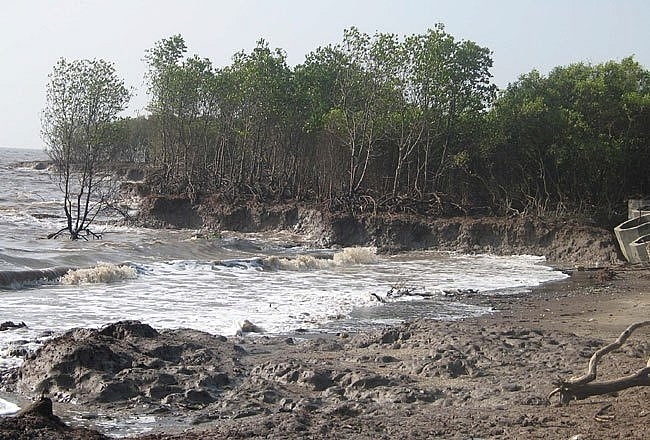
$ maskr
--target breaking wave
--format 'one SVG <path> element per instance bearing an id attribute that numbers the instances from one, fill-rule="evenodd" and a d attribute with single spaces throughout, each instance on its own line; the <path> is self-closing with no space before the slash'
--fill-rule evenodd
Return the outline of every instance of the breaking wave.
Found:
<path id="1" fill-rule="evenodd" d="M 277 270 L 287 270 L 300 271 L 320 269 L 326 269 L 334 267 L 341 267 L 359 264 L 368 264 L 377 262 L 376 248 L 372 247 L 355 247 L 351 248 L 346 248 L 330 256 L 324 256 L 302 255 L 292 258 L 270 257 L 263 259 L 261 263 L 264 269 Z"/>
<path id="2" fill-rule="evenodd" d="M 117 265 L 106 263 L 101 263 L 94 267 L 82 269 L 71 270 L 60 278 L 60 283 L 68 285 L 91 284 L 102 283 L 109 283 L 127 280 L 137 278 L 137 272 L 135 268 L 127 265 Z"/>
<path id="3" fill-rule="evenodd" d="M 354 247 L 350 248 L 346 248 L 341 252 L 334 254 L 333 260 L 335 265 L 340 266 L 355 264 L 366 264 L 375 263 L 378 261 L 377 254 L 377 249 L 374 247 Z"/>

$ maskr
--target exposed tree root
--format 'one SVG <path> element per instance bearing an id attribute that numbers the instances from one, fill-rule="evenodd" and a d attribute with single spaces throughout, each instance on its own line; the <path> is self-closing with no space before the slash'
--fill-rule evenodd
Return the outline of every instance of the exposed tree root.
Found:
<path id="1" fill-rule="evenodd" d="M 101 239 L 103 235 L 94 232 L 88 228 L 84 228 L 78 231 L 70 233 L 70 238 L 73 240 L 77 240 L 82 239 L 87 241 L 89 236 L 95 239 Z M 70 230 L 67 226 L 54 233 L 49 234 L 47 237 L 49 239 L 55 239 L 65 232 L 70 232 Z"/>
<path id="2" fill-rule="evenodd" d="M 47 238 L 50 239 L 55 239 L 59 237 L 63 232 L 68 231 L 68 228 L 66 227 L 61 229 L 56 232 L 49 234 L 48 234 Z"/>
<path id="3" fill-rule="evenodd" d="M 561 404 L 567 404 L 572 400 L 580 400 L 592 396 L 611 393 L 637 386 L 650 386 L 650 359 L 645 367 L 630 375 L 608 381 L 598 382 L 593 382 L 597 377 L 597 369 L 598 363 L 603 356 L 621 347 L 634 331 L 642 327 L 650 325 L 650 320 L 646 321 L 642 321 L 632 324 L 625 330 L 621 334 L 616 341 L 596 351 L 590 359 L 588 367 L 587 373 L 579 377 L 566 380 L 560 379 L 553 383 L 556 387 L 548 396 L 549 401 L 557 393 Z"/>

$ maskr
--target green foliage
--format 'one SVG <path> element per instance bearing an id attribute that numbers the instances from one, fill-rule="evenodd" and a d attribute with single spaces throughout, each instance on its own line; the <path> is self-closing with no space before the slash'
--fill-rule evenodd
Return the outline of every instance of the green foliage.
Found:
<path id="1" fill-rule="evenodd" d="M 122 80 L 117 77 L 113 65 L 103 60 L 77 60 L 69 62 L 61 58 L 54 67 L 47 86 L 46 105 L 42 115 L 42 134 L 47 146 L 47 152 L 55 164 L 59 177 L 60 186 L 64 194 L 64 210 L 67 220 L 67 226 L 56 234 L 67 231 L 72 239 L 80 238 L 80 234 L 90 232 L 88 228 L 96 216 L 109 199 L 105 183 L 109 180 L 103 167 L 113 158 L 115 141 L 120 135 L 114 124 L 118 115 L 127 105 L 130 95 Z"/>
<path id="2" fill-rule="evenodd" d="M 650 157 L 648 146 L 650 131 L 647 124 L 650 108 L 649 104 L 650 90 L 647 71 L 630 57 L 618 62 L 609 62 L 593 66 L 581 63 L 555 68 L 546 78 L 535 71 L 521 77 L 504 91 L 495 105 L 491 115 L 500 133 L 500 139 L 491 146 L 485 160 L 491 169 L 479 171 L 496 177 L 490 189 L 494 193 L 501 191 L 500 199 L 508 204 L 505 209 L 546 211 L 550 209 L 591 210 L 595 207 L 611 213 L 626 196 L 649 193 L 650 185 L 647 164 Z M 496 172 L 505 168 L 512 170 L 506 173 Z"/>
<path id="3" fill-rule="evenodd" d="M 284 52 L 261 40 L 251 52 L 237 52 L 228 66 L 215 69 L 207 59 L 188 55 L 184 40 L 178 35 L 159 41 L 147 54 L 150 100 L 146 139 L 135 137 L 132 124 L 128 141 L 146 148 L 145 159 L 159 170 L 158 190 L 198 198 L 217 193 L 231 201 L 243 197 L 265 200 L 295 199 L 322 201 L 337 209 L 373 199 L 373 209 L 401 210 L 435 213 L 448 212 L 451 205 L 457 212 L 540 213 L 571 211 L 613 211 L 625 196 L 649 192 L 647 171 L 650 106 L 648 72 L 631 58 L 594 66 L 581 63 L 554 69 L 547 77 L 535 71 L 527 73 L 498 94 L 491 80 L 492 54 L 488 48 L 452 37 L 441 24 L 425 33 L 403 37 L 386 33 L 366 34 L 353 27 L 344 31 L 342 41 L 317 48 L 306 56 L 303 63 L 290 69 Z"/>

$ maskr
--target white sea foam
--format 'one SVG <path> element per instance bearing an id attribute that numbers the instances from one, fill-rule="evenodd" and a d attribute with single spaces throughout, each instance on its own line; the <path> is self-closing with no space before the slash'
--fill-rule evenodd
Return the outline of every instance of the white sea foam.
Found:
<path id="1" fill-rule="evenodd" d="M 15 404 L 4 399 L 0 398 L 0 415 L 4 415 L 13 414 L 19 411 L 21 408 Z"/>
<path id="2" fill-rule="evenodd" d="M 288 258 L 275 256 L 266 258 L 262 260 L 262 265 L 265 269 L 303 271 L 307 270 L 326 269 L 337 267 L 342 267 L 361 264 L 369 264 L 377 262 L 376 248 L 372 247 L 353 247 L 351 248 L 346 248 L 339 252 L 334 253 L 330 259 L 328 256 L 301 255 Z"/>
<path id="3" fill-rule="evenodd" d="M 352 264 L 365 264 L 376 263 L 378 260 L 375 247 L 353 247 L 351 248 L 346 248 L 341 252 L 335 253 L 333 260 L 336 266 L 341 266 Z"/>
<path id="4" fill-rule="evenodd" d="M 79 269 L 70 271 L 60 279 L 61 283 L 67 285 L 91 284 L 102 283 L 109 283 L 137 278 L 137 273 L 135 268 L 125 265 L 117 265 L 106 263 L 101 263 L 92 268 Z"/>
<path id="5" fill-rule="evenodd" d="M 161 422 L 156 416 L 146 415 L 118 416 L 99 413 L 96 418 L 89 420 L 82 416 L 83 412 L 77 416 L 71 417 L 75 425 L 84 426 L 90 428 L 98 429 L 108 437 L 125 438 L 146 434 L 156 428 L 160 428 Z"/>

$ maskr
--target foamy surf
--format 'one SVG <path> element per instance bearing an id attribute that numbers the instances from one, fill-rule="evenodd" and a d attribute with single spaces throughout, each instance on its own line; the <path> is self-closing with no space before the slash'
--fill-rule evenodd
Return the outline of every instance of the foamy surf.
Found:
<path id="1" fill-rule="evenodd" d="M 92 284 L 103 283 L 110 283 L 128 280 L 137 278 L 137 272 L 135 268 L 127 265 L 117 265 L 106 263 L 101 263 L 96 266 L 91 268 L 78 269 L 69 271 L 59 279 L 61 284 L 68 285 Z"/>
<path id="2" fill-rule="evenodd" d="M 334 254 L 333 261 L 336 266 L 343 266 L 353 264 L 369 264 L 376 263 L 378 260 L 375 247 L 354 247 L 350 248 L 346 248 L 342 251 Z"/>
<path id="3" fill-rule="evenodd" d="M 6 415 L 13 414 L 19 411 L 21 408 L 15 404 L 4 399 L 0 398 L 0 415 Z"/>
<path id="4" fill-rule="evenodd" d="M 261 263 L 263 268 L 269 270 L 280 270 L 301 271 L 325 269 L 330 269 L 336 267 L 343 267 L 355 265 L 376 263 L 378 260 L 375 247 L 353 247 L 344 249 L 331 255 L 301 255 L 294 257 L 269 257 L 262 259 Z"/>

